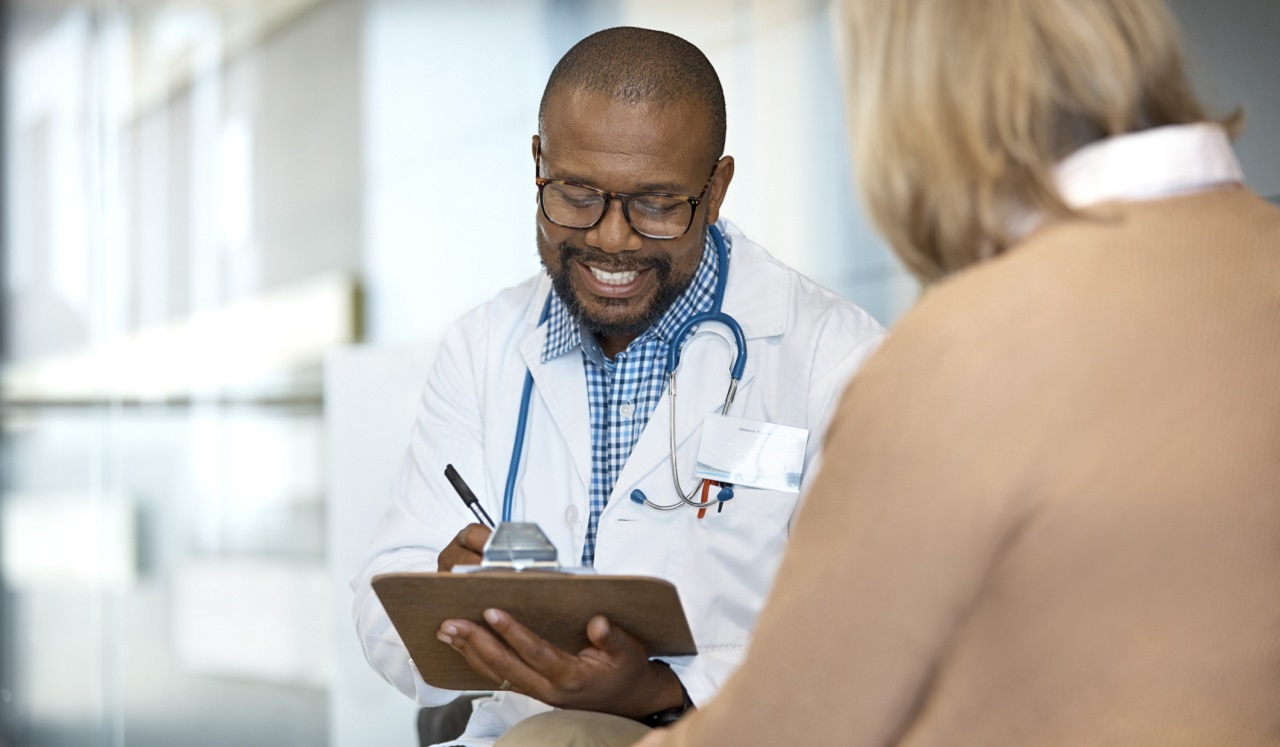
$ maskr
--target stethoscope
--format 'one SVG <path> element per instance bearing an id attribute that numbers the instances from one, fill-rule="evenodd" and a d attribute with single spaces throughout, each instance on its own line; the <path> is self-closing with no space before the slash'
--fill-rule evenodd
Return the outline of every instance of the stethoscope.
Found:
<path id="1" fill-rule="evenodd" d="M 739 323 L 721 309 L 725 295 L 729 258 L 727 245 L 719 228 L 713 224 L 708 228 L 719 260 L 719 270 L 710 311 L 695 315 L 680 326 L 674 334 L 668 352 L 665 370 L 668 380 L 670 408 L 670 458 L 673 482 L 678 500 L 666 505 L 650 500 L 642 490 L 634 489 L 630 496 L 632 501 L 663 511 L 688 506 L 704 510 L 711 506 L 707 499 L 710 482 L 702 479 L 688 494 L 681 488 L 676 453 L 676 372 L 679 366 L 682 347 L 698 326 L 708 323 L 720 323 L 732 333 L 736 347 L 736 355 L 730 370 L 730 383 L 719 414 L 726 414 L 735 397 L 747 360 L 745 335 Z M 523 386 L 520 408 L 503 500 L 502 521 L 511 521 L 515 489 L 527 426 L 533 387 L 532 372 L 527 370 Z M 722 485 L 715 498 L 720 507 L 734 496 L 732 485 Z M 550 317 L 550 294 L 541 312 L 538 324 L 542 325 Z M 693 500 L 700 494 L 702 501 Z"/>

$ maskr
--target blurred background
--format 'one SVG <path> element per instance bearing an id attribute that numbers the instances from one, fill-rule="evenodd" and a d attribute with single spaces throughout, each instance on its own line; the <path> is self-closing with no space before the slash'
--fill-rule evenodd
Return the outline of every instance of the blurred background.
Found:
<path id="1" fill-rule="evenodd" d="M 539 270 L 532 238 L 535 204 L 529 141 L 544 80 L 563 51 L 593 30 L 621 24 L 667 29 L 701 46 L 723 77 L 729 108 L 728 148 L 738 167 L 723 213 L 776 255 L 892 324 L 917 296 L 917 287 L 871 231 L 852 192 L 829 0 L 117 0 L 17 0 L 3 5 L 0 302 L 0 745 L 414 745 L 413 707 L 365 665 L 349 621 L 348 577 L 386 500 L 391 471 L 407 440 L 414 399 L 437 342 L 452 318 Z M 1188 38 L 1194 80 L 1218 112 L 1243 104 L 1248 128 L 1237 144 L 1251 187 L 1265 195 L 1280 195 L 1280 1 L 1176 2 Z"/>

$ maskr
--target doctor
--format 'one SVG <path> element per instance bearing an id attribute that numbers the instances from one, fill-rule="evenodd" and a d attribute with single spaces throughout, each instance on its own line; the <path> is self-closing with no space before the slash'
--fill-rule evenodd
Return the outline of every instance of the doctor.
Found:
<path id="1" fill-rule="evenodd" d="M 719 215 L 735 163 L 724 154 L 725 106 L 717 74 L 699 50 L 669 33 L 617 27 L 587 37 L 559 61 L 545 89 L 531 151 L 539 197 L 535 237 L 545 273 L 501 293 L 457 322 L 447 336 L 420 399 L 417 420 L 387 514 L 354 581 L 355 620 L 368 660 L 388 681 L 421 704 L 444 704 L 458 695 L 425 685 L 369 585 L 374 574 L 447 569 L 476 562 L 490 531 L 474 521 L 441 473 L 447 462 L 457 466 L 493 517 L 501 514 L 526 375 L 532 380 L 523 448 L 518 452 L 511 519 L 538 523 L 557 547 L 562 562 L 594 566 L 601 573 L 657 576 L 673 582 L 680 593 L 700 654 L 650 661 L 632 636 L 598 616 L 587 628 L 593 647 L 580 652 L 554 650 L 500 609 L 486 613 L 493 631 L 462 621 L 447 621 L 438 633 L 499 690 L 477 703 L 465 735 L 447 744 L 489 744 L 523 721 L 501 744 L 567 744 L 586 735 L 592 744 L 625 744 L 710 698 L 738 665 L 786 544 L 798 493 L 739 486 L 721 508 L 659 510 L 632 499 L 638 489 L 654 504 L 675 503 L 670 444 L 674 435 L 683 491 L 696 487 L 693 471 L 707 418 L 722 406 L 736 347 L 720 325 L 706 323 L 684 342 L 677 375 L 679 404 L 672 424 L 665 364 L 673 333 L 685 320 L 716 305 L 717 281 L 724 277 L 723 310 L 742 326 L 748 355 L 737 395 L 727 415 L 807 430 L 800 492 L 814 475 L 823 431 L 844 384 L 881 341 L 884 330 L 865 312 L 779 263 Z"/>

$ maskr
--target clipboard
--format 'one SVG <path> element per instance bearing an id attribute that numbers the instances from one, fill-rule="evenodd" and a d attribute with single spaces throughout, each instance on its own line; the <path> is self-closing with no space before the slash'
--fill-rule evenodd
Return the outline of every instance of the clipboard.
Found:
<path id="1" fill-rule="evenodd" d="M 495 608 L 507 611 L 526 627 L 564 651 L 575 653 L 591 645 L 585 634 L 588 621 L 599 613 L 640 640 L 650 656 L 696 655 L 697 650 L 675 586 L 663 579 L 637 576 L 575 575 L 544 571 L 487 570 L 473 573 L 392 573 L 375 576 L 371 583 L 425 683 L 447 690 L 493 690 L 496 684 L 473 670 L 462 655 L 435 637 L 445 619 L 467 619 L 488 627 L 482 616 L 484 609 Z"/>

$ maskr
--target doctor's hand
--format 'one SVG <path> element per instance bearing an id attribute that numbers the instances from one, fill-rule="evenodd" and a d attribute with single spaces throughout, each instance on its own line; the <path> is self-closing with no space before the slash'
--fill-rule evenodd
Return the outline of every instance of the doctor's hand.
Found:
<path id="1" fill-rule="evenodd" d="M 679 680 L 669 667 L 649 659 L 641 643 L 625 631 L 613 625 L 602 615 L 589 620 L 586 633 L 591 645 L 575 654 L 558 649 L 501 610 L 489 609 L 484 612 L 485 619 L 498 635 L 475 623 L 464 620 L 445 620 L 438 632 L 438 638 L 461 653 L 473 669 L 497 683 L 509 683 L 510 689 L 557 707 L 596 711 L 637 718 L 683 705 L 683 692 Z"/>
<path id="2" fill-rule="evenodd" d="M 482 558 L 481 554 L 484 546 L 493 531 L 487 527 L 477 523 L 472 523 L 463 528 L 447 546 L 439 554 L 437 563 L 439 572 L 450 572 L 455 565 L 479 565 Z"/>

